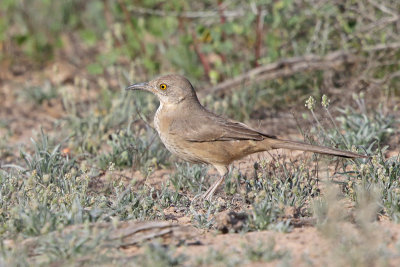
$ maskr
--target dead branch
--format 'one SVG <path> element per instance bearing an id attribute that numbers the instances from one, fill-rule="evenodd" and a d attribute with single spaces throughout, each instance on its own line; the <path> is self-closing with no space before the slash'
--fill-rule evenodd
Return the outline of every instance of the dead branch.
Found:
<path id="1" fill-rule="evenodd" d="M 300 72 L 333 69 L 337 69 L 346 64 L 350 64 L 355 63 L 358 59 L 355 51 L 346 51 L 339 50 L 330 53 L 324 56 L 312 55 L 283 59 L 276 62 L 261 66 L 255 68 L 234 78 L 230 79 L 218 84 L 210 89 L 203 89 L 202 92 L 207 93 L 215 93 L 220 95 L 229 91 L 233 88 L 241 86 L 245 86 L 251 83 L 275 79 L 290 76 Z M 400 49 L 400 43 L 392 43 L 390 44 L 381 44 L 374 46 L 365 47 L 362 51 L 365 52 L 374 52 L 382 50 Z"/>
<path id="2" fill-rule="evenodd" d="M 203 67 L 205 76 L 208 81 L 209 81 L 210 77 L 209 74 L 211 70 L 211 67 L 206 57 L 201 50 L 199 46 L 199 42 L 197 41 L 197 37 L 195 32 L 193 29 L 192 32 L 193 44 L 194 50 L 200 61 Z"/>
<path id="3" fill-rule="evenodd" d="M 220 17 L 220 10 L 204 11 L 190 11 L 182 12 L 168 11 L 153 9 L 149 9 L 135 6 L 131 6 L 129 9 L 130 12 L 139 15 L 155 16 L 170 17 L 174 17 L 192 19 L 205 18 L 216 17 Z M 224 17 L 243 17 L 246 13 L 246 9 L 239 9 L 237 10 L 224 10 L 223 13 Z"/>
<path id="4" fill-rule="evenodd" d="M 141 222 L 137 221 L 126 221 L 115 224 L 108 222 L 98 222 L 96 223 L 75 225 L 67 227 L 60 232 L 54 232 L 47 234 L 47 237 L 53 236 L 59 238 L 64 238 L 72 233 L 79 234 L 87 234 L 89 230 L 100 235 L 104 235 L 100 245 L 103 247 L 118 248 L 139 245 L 147 241 L 153 240 L 157 238 L 163 240 L 170 242 L 168 243 L 182 244 L 182 241 L 190 241 L 195 240 L 199 233 L 194 227 L 178 225 L 178 224 L 165 221 L 145 221 Z M 14 248 L 18 246 L 22 246 L 26 248 L 30 256 L 35 256 L 39 255 L 36 249 L 40 243 L 42 237 L 32 237 L 24 240 L 20 243 L 18 243 L 14 240 L 4 240 L 4 246 L 7 248 Z"/>

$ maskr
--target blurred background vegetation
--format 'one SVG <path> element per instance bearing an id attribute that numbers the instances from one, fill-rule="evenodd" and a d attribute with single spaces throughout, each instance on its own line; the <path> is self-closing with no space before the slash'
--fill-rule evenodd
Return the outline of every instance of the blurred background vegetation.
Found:
<path id="1" fill-rule="evenodd" d="M 29 67 L 39 69 L 53 61 L 62 59 L 93 76 L 102 75 L 111 79 L 121 67 L 126 71 L 128 80 L 133 81 L 150 78 L 163 73 L 177 72 L 185 75 L 201 88 L 229 79 L 258 66 L 287 58 L 312 54 L 322 56 L 338 50 L 350 51 L 357 56 L 357 60 L 348 66 L 344 65 L 335 70 L 321 71 L 317 70 L 307 74 L 290 76 L 284 83 L 280 78 L 269 82 L 262 81 L 261 89 L 254 89 L 259 101 L 279 100 L 288 102 L 306 93 L 342 89 L 360 91 L 378 87 L 388 95 L 399 93 L 399 15 L 400 3 L 395 0 L 388 1 L 372 0 L 350 1 L 292 0 L 230 1 L 167 1 L 89 0 L 85 1 L 71 0 L 57 1 L 35 0 L 3 0 L 0 5 L 0 36 L 1 60 L 6 62 L 16 74 Z"/>

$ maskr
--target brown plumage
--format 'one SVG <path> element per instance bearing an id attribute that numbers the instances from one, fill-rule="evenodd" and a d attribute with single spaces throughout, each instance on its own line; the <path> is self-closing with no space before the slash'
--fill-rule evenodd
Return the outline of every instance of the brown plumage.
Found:
<path id="1" fill-rule="evenodd" d="M 279 139 L 275 137 L 253 129 L 243 123 L 221 117 L 207 110 L 201 105 L 191 84 L 185 77 L 178 75 L 166 75 L 145 83 L 129 85 L 126 90 L 146 90 L 156 95 L 160 101 L 160 105 L 155 115 L 154 122 L 157 131 L 163 143 L 170 152 L 189 162 L 210 164 L 214 166 L 221 176 L 205 193 L 204 197 L 209 200 L 228 172 L 228 165 L 234 161 L 253 153 L 281 148 L 314 152 L 348 158 L 356 158 L 365 156 L 350 152 L 326 147 L 311 145 L 305 143 Z"/>

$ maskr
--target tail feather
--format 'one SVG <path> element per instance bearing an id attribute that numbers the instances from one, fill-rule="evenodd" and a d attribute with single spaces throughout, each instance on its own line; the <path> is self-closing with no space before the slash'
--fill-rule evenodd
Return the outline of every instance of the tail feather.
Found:
<path id="1" fill-rule="evenodd" d="M 333 148 L 324 147 L 322 146 L 312 145 L 301 142 L 286 140 L 277 139 L 273 139 L 272 142 L 269 143 L 273 149 L 279 149 L 279 148 L 295 150 L 308 151 L 317 153 L 337 156 L 347 158 L 368 158 L 368 156 L 363 155 L 351 152 Z"/>

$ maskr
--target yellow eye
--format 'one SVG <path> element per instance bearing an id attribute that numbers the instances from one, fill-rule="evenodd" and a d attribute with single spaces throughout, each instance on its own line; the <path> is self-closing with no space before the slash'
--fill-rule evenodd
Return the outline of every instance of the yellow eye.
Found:
<path id="1" fill-rule="evenodd" d="M 166 90 L 167 89 L 167 85 L 163 83 L 161 84 L 159 85 L 161 86 L 159 86 L 161 90 Z"/>

